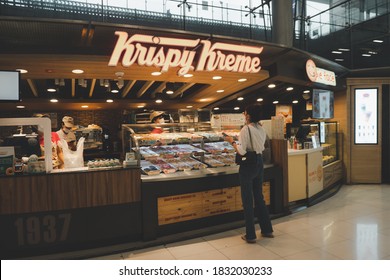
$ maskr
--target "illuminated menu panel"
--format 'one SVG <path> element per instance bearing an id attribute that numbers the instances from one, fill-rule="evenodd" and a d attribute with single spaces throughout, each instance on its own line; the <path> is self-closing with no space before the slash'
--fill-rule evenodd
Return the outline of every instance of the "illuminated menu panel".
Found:
<path id="1" fill-rule="evenodd" d="M 378 94 L 378 88 L 371 88 L 369 89 L 355 89 L 355 144 L 378 144 L 378 131 L 377 127 L 378 123 L 378 108 L 377 104 Z"/>

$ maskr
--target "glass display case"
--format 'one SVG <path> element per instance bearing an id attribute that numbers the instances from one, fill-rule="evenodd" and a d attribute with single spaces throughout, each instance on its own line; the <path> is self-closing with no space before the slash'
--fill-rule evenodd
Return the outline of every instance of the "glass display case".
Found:
<path id="1" fill-rule="evenodd" d="M 182 123 L 152 124 L 122 124 L 123 153 L 130 152 L 136 152 L 137 156 L 140 160 L 141 169 L 145 175 L 157 175 L 161 173 L 168 174 L 177 172 L 231 166 L 235 165 L 234 160 L 234 148 L 227 142 L 223 140 L 222 131 L 213 131 L 209 122 L 202 123 Z M 151 133 L 156 126 L 160 127 L 163 133 Z"/>
<path id="2" fill-rule="evenodd" d="M 304 125 L 308 125 L 310 128 L 307 139 L 309 140 L 312 136 L 318 136 L 319 141 L 323 150 L 323 166 L 329 164 L 338 160 L 339 159 L 338 146 L 338 122 L 321 121 L 316 122 L 312 122 L 303 124 Z"/>

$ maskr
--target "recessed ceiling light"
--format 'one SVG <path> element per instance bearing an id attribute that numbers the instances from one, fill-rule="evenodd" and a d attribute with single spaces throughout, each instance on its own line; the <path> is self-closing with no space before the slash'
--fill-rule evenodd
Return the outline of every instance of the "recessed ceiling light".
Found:
<path id="1" fill-rule="evenodd" d="M 293 100 L 292 102 L 293 104 L 297 104 L 298 102 L 298 100 Z"/>
<path id="2" fill-rule="evenodd" d="M 244 100 L 244 98 L 242 97 L 238 97 L 237 100 L 240 101 Z"/>
<path id="3" fill-rule="evenodd" d="M 291 87 L 287 87 L 286 89 L 287 91 L 291 91 L 295 88 Z"/>
<path id="4" fill-rule="evenodd" d="M 168 90 L 167 89 L 166 94 L 173 94 L 175 92 L 172 90 Z"/>
<path id="5" fill-rule="evenodd" d="M 336 58 L 335 61 L 344 61 L 344 59 L 340 58 Z"/>
<path id="6" fill-rule="evenodd" d="M 113 103 L 114 102 L 113 99 L 107 99 L 106 102 L 109 103 Z"/>
<path id="7" fill-rule="evenodd" d="M 278 104 L 279 102 L 280 101 L 275 101 L 277 100 L 273 101 L 273 104 Z"/>
<path id="8" fill-rule="evenodd" d="M 88 108 L 90 106 L 86 105 L 82 105 L 81 108 Z"/>
<path id="9" fill-rule="evenodd" d="M 155 102 L 158 103 L 162 103 L 162 100 L 160 99 L 156 99 Z"/>
<path id="10" fill-rule="evenodd" d="M 202 102 L 206 102 L 210 100 L 206 98 L 201 99 L 198 101 Z"/>
<path id="11" fill-rule="evenodd" d="M 242 78 L 237 80 L 239 81 L 237 82 L 244 82 L 248 80 L 246 78 Z"/>
<path id="12" fill-rule="evenodd" d="M 189 73 L 185 74 L 184 73 L 183 77 L 188 78 L 193 77 L 193 74 Z"/>
<path id="13" fill-rule="evenodd" d="M 220 76 L 213 76 L 212 80 L 213 79 L 214 80 L 218 80 L 223 78 Z"/>
<path id="14" fill-rule="evenodd" d="M 28 71 L 24 69 L 16 69 L 17 72 L 18 70 L 21 74 L 28 73 Z"/>
<path id="15" fill-rule="evenodd" d="M 22 105 L 18 105 L 19 106 L 15 106 L 17 107 L 15 108 L 22 109 L 26 107 Z"/>
<path id="16" fill-rule="evenodd" d="M 112 92 L 110 93 L 118 93 L 119 91 L 120 90 L 114 89 L 110 91 Z"/>
<path id="17" fill-rule="evenodd" d="M 342 51 L 350 51 L 350 49 L 346 48 L 340 48 L 337 50 Z"/>
<path id="18" fill-rule="evenodd" d="M 219 107 L 215 107 L 215 108 L 212 109 L 214 110 L 220 110 L 220 108 Z"/>
<path id="19" fill-rule="evenodd" d="M 193 106 L 189 105 L 187 106 L 185 107 L 187 108 L 193 108 Z"/>
<path id="20" fill-rule="evenodd" d="M 302 92 L 304 93 L 310 93 L 310 90 L 306 90 L 304 91 Z"/>
<path id="21" fill-rule="evenodd" d="M 367 57 L 371 57 L 371 54 L 362 54 L 362 56 Z"/>
<path id="22" fill-rule="evenodd" d="M 52 88 L 48 88 L 47 91 L 50 92 L 56 92 L 56 89 Z"/>
<path id="23" fill-rule="evenodd" d="M 263 101 L 263 98 L 259 98 L 258 97 L 257 102 L 259 102 Z"/>
<path id="24" fill-rule="evenodd" d="M 137 108 L 144 108 L 146 106 L 142 105 L 138 105 Z"/>
<path id="25" fill-rule="evenodd" d="M 157 71 L 156 72 L 152 72 L 151 75 L 154 76 L 158 76 L 162 74 L 161 72 Z"/>
<path id="26" fill-rule="evenodd" d="M 50 102 L 55 103 L 59 102 L 58 101 L 58 99 L 51 99 Z"/>
<path id="27" fill-rule="evenodd" d="M 76 74 L 80 74 L 84 73 L 84 70 L 79 69 L 76 69 L 72 70 L 72 73 Z"/>
<path id="28" fill-rule="evenodd" d="M 375 54 L 374 55 L 378 54 L 378 53 L 374 51 L 370 51 L 367 53 L 371 54 Z"/>
<path id="29" fill-rule="evenodd" d="M 268 88 L 275 88 L 277 86 L 274 84 L 270 84 L 269 83 Z"/>
<path id="30" fill-rule="evenodd" d="M 373 40 L 373 42 L 378 43 L 383 43 L 385 41 L 381 40 Z"/>
<path id="31" fill-rule="evenodd" d="M 342 54 L 342 52 L 340 51 L 332 51 L 333 54 Z"/>
<path id="32" fill-rule="evenodd" d="M 222 89 L 220 90 L 215 91 L 218 93 L 221 93 L 225 91 Z"/>

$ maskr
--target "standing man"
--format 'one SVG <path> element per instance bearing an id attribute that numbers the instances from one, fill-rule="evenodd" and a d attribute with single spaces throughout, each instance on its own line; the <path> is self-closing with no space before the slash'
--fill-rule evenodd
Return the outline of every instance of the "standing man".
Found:
<path id="1" fill-rule="evenodd" d="M 73 131 L 74 127 L 74 121 L 72 117 L 68 116 L 65 116 L 62 118 L 61 129 L 57 131 L 57 133 L 60 139 L 64 139 L 68 144 L 69 149 L 73 150 L 71 151 L 76 151 L 77 148 L 76 143 L 76 137 Z"/>

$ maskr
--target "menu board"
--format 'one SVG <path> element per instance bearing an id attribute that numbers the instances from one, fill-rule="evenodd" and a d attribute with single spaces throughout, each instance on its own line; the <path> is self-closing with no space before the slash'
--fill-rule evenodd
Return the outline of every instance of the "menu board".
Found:
<path id="1" fill-rule="evenodd" d="M 377 105 L 378 93 L 378 88 L 370 88 L 368 89 L 355 89 L 355 144 L 378 144 L 378 131 L 377 127 L 378 123 L 378 109 Z"/>

